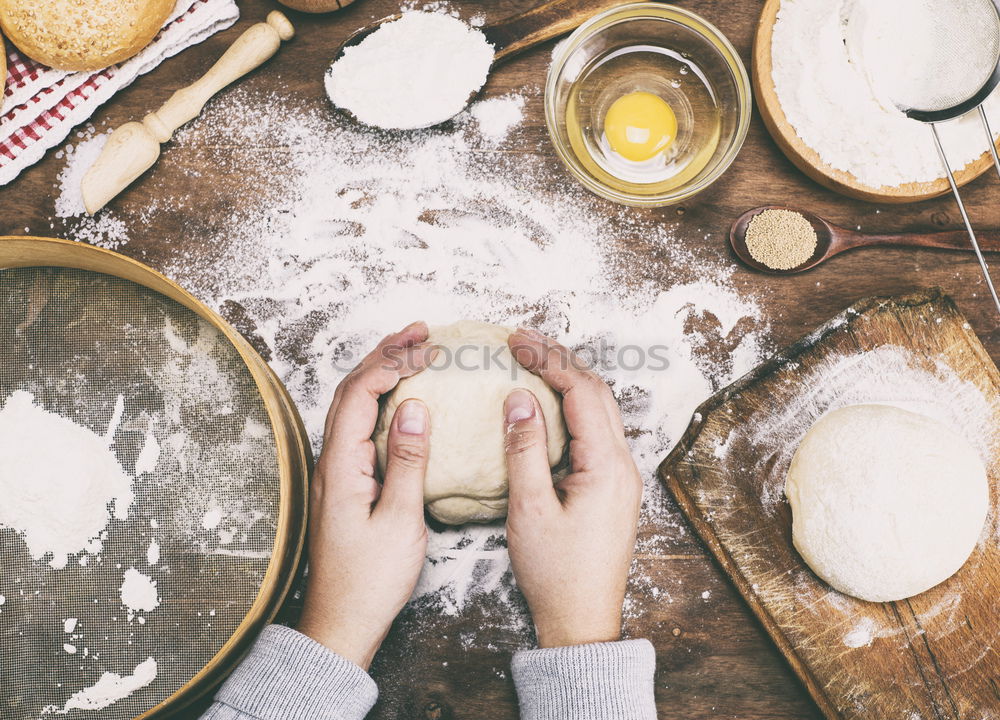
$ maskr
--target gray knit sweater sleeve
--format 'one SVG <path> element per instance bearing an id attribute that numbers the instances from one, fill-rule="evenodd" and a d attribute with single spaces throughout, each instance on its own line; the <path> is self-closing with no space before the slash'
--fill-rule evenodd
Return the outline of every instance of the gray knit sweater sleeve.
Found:
<path id="1" fill-rule="evenodd" d="M 270 625 L 259 637 L 251 651 L 217 693 L 214 702 L 201 720 L 363 720 L 374 705 L 378 695 L 374 681 L 359 667 L 293 629 Z M 647 640 L 630 641 L 518 652 L 513 658 L 513 676 L 520 702 L 522 720 L 656 720 L 653 692 L 655 653 Z"/>
<path id="2" fill-rule="evenodd" d="M 653 646 L 646 640 L 627 641 L 525 651 L 514 654 L 512 669 L 523 720 L 657 720 L 654 691 L 655 653 Z"/>
<path id="3" fill-rule="evenodd" d="M 304 635 L 286 627 L 271 625 L 264 630 L 246 657 L 216 694 L 215 702 L 203 716 L 201 720 L 363 720 L 377 700 L 377 689 L 373 680 L 357 665 L 345 659 Z"/>

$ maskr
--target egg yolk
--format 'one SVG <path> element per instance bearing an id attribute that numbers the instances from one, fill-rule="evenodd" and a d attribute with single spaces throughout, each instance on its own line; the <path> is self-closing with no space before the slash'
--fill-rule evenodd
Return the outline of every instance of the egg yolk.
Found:
<path id="1" fill-rule="evenodd" d="M 677 132 L 677 118 L 669 104 L 657 95 L 642 90 L 621 96 L 614 101 L 606 113 L 604 127 L 606 137 L 612 150 L 629 161 L 640 162 L 649 160 L 665 150 L 674 142 Z"/>

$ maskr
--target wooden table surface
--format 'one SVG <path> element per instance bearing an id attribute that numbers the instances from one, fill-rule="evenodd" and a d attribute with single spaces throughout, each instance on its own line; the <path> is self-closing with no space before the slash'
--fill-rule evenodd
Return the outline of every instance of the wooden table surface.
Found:
<path id="1" fill-rule="evenodd" d="M 673 581 L 712 591 L 710 604 L 693 592 L 650 610 L 641 620 L 642 632 L 658 646 L 657 695 L 661 718 L 769 720 L 813 719 L 821 716 L 698 541 L 689 534 L 667 555 L 641 556 L 643 571 L 666 585 Z M 732 282 L 767 298 L 775 345 L 790 343 L 859 298 L 937 285 L 953 296 L 994 359 L 1000 362 L 1000 327 L 973 255 L 911 250 L 873 250 L 844 255 L 811 272 L 797 277 L 775 278 L 740 269 Z M 921 231 L 960 228 L 960 216 L 951 198 L 900 207 L 872 205 L 846 199 L 809 181 L 780 154 L 755 113 L 745 147 L 730 171 L 710 189 L 681 207 L 635 212 L 681 224 L 679 234 L 690 228 L 690 243 L 722 248 L 731 219 L 748 208 L 771 203 L 803 206 L 841 225 L 872 231 Z M 487 649 L 484 644 L 460 651 L 444 642 L 426 653 L 413 653 L 412 666 L 375 667 L 383 695 L 373 718 L 476 718 L 486 720 L 516 717 L 516 705 L 503 647 Z M 359 0 L 341 12 L 320 17 L 289 13 L 298 30 L 297 38 L 244 83 L 310 99 L 323 97 L 322 73 L 336 45 L 359 25 L 398 10 L 398 0 Z M 240 32 L 276 6 L 271 0 L 241 0 L 242 18 L 236 26 L 171 59 L 114 98 L 92 118 L 100 129 L 137 118 L 162 103 L 171 90 L 195 80 Z M 51 153 L 0 192 L 0 234 L 52 234 L 56 177 L 64 164 Z M 182 211 L 155 215 L 143 237 L 133 237 L 122 251 L 156 267 L 164 267 L 169 253 L 207 251 L 190 227 L 213 222 L 211 217 L 190 218 Z M 762 3 L 758 0 L 685 0 L 679 4 L 705 16 L 730 38 L 748 65 L 753 34 Z M 543 85 L 551 49 L 548 44 L 506 64 L 491 77 L 486 95 Z M 993 172 L 970 185 L 964 193 L 974 223 L 981 228 L 1000 228 L 1000 188 Z M 552 155 L 539 104 L 531 105 L 518 143 L 509 152 Z M 533 5 L 529 0 L 465 0 L 457 5 L 466 13 L 481 12 L 491 21 Z M 407 656 L 406 618 L 387 641 L 391 655 Z M 160 182 L 172 172 L 185 183 L 182 157 L 159 164 Z M 225 168 L 202 167 L 200 183 L 226 182 Z M 123 202 L 144 201 L 150 188 L 141 180 L 126 193 Z M 463 620 L 472 629 L 481 628 L 484 619 L 473 614 Z M 215 193 L 218 203 L 238 203 L 237 193 L 227 200 Z M 615 207 L 595 198 L 595 206 L 611 212 Z M 232 146 L 233 157 L 254 148 Z M 217 207 L 221 218 L 233 205 Z M 159 239 L 173 238 L 169 247 Z"/>

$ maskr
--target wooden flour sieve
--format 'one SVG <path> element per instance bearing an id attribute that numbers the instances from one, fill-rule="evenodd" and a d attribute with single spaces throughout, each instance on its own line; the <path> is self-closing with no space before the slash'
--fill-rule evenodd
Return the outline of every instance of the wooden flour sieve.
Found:
<path id="1" fill-rule="evenodd" d="M 0 237 L 0 335 L 22 338 L 25 319 L 15 328 L 11 319 L 24 306 L 32 324 L 36 314 L 16 290 L 36 282 L 57 288 L 37 311 L 41 334 L 50 326 L 54 338 L 71 331 L 51 321 L 76 311 L 72 290 L 81 287 L 105 289 L 108 297 L 91 297 L 116 318 L 115 297 L 133 298 L 137 308 L 173 323 L 211 339 L 218 365 L 246 378 L 247 397 L 237 399 L 258 417 L 253 442 L 275 467 L 256 486 L 238 477 L 214 477 L 191 469 L 188 487 L 165 472 L 133 481 L 137 499 L 127 523 L 109 522 L 103 554 L 92 557 L 86 567 L 73 556 L 64 570 L 51 569 L 44 560 L 27 561 L 19 534 L 0 527 L 0 594 L 7 595 L 0 612 L 0 716 L 15 719 L 41 716 L 34 693 L 45 691 L 60 714 L 69 695 L 93 684 L 103 672 L 126 673 L 135 661 L 116 666 L 116 651 L 99 648 L 109 639 L 100 619 L 129 640 L 115 649 L 145 656 L 144 638 L 156 644 L 161 672 L 152 684 L 105 708 L 86 711 L 86 717 L 104 720 L 157 717 L 183 707 L 211 690 L 238 663 L 261 628 L 273 619 L 290 588 L 304 547 L 308 471 L 312 461 L 306 433 L 297 411 L 281 382 L 245 339 L 213 311 L 164 276 L 127 257 L 84 244 L 42 237 Z M 128 563 L 158 580 L 162 606 L 136 619 L 120 602 L 117 582 Z M 272 499 L 273 517 L 255 517 L 244 526 L 236 510 L 243 492 L 251 503 L 255 492 Z M 221 504 L 217 512 L 226 518 L 217 529 L 197 520 L 216 492 L 235 501 Z M 0 407 L 18 384 L 19 372 L 40 372 L 0 365 Z M 154 536 L 164 542 L 164 559 L 154 562 L 134 549 L 146 546 Z M 125 422 L 141 423 L 146 411 L 130 396 Z M 131 435 L 125 426 L 115 438 L 115 451 L 128 457 Z M 227 433 L 227 423 L 238 429 L 241 404 L 231 418 L 219 410 L 219 433 Z M 64 633 L 63 619 L 70 615 L 88 616 L 72 634 Z M 48 605 L 32 600 L 33 584 L 58 607 L 47 617 Z M 198 490 L 178 503 L 156 505 L 187 487 Z M 170 669 L 199 656 L 208 661 L 172 674 Z M 130 365 L 121 368 L 122 377 L 146 377 Z M 69 660 L 61 642 L 80 648 Z M 241 555 L 241 537 L 257 549 Z M 86 346 L 93 334 L 81 330 L 80 344 Z M 231 512 L 233 540 L 224 537 Z M 114 321 L 102 326 L 114 340 Z M 130 548 L 116 564 L 117 547 Z M 41 344 L 31 350 L 41 355 L 49 346 Z M 107 578 L 89 587 L 87 577 Z M 189 528 L 177 518 L 194 517 Z M 215 432 L 201 426 L 191 434 Z M 211 409 L 214 397 L 198 406 Z M 115 352 L 107 360 L 114 373 Z M 71 664 L 74 672 L 53 669 Z M 150 522 L 143 512 L 161 518 Z M 221 591 L 229 577 L 236 581 Z M 129 461 L 119 458 L 129 473 Z M 70 709 L 70 719 L 82 712 Z"/>

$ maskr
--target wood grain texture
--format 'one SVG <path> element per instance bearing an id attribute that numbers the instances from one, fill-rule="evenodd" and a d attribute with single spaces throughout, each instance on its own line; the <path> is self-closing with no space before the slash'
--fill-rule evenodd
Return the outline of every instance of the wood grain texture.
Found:
<path id="1" fill-rule="evenodd" d="M 849 173 L 835 168 L 824 162 L 816 151 L 801 140 L 783 112 L 772 78 L 772 61 L 771 48 L 774 22 L 780 9 L 781 0 L 767 0 L 763 9 L 754 42 L 751 76 L 758 107 L 765 124 L 777 144 L 791 161 L 805 174 L 820 184 L 854 198 L 871 202 L 894 203 L 907 203 L 950 194 L 950 188 L 945 177 L 931 182 L 910 183 L 892 187 L 873 187 L 862 182 Z M 956 181 L 960 187 L 979 177 L 994 165 L 988 149 L 977 159 L 955 174 Z M 928 134 L 927 144 L 934 142 Z M 844 122 L 851 122 L 845 116 Z"/>
<path id="2" fill-rule="evenodd" d="M 829 720 L 868 720 L 917 717 L 951 720 L 1000 717 L 1000 656 L 995 649 L 1000 641 L 1000 547 L 996 544 L 1000 523 L 1000 374 L 952 302 L 937 290 L 890 300 L 864 300 L 702 405 L 686 435 L 662 465 L 659 472 L 693 526 L 730 577 Z M 993 452 L 989 460 L 992 508 L 982 539 L 963 568 L 944 583 L 908 600 L 894 603 L 871 603 L 848 597 L 830 588 L 811 572 L 791 544 L 791 513 L 782 493 L 790 452 L 800 438 L 783 435 L 792 414 L 820 415 L 840 398 L 823 384 L 844 382 L 830 373 L 850 373 L 838 363 L 835 371 L 823 369 L 833 359 L 854 359 L 883 346 L 907 348 L 916 366 L 935 368 L 943 361 L 963 381 L 974 384 L 989 402 L 993 419 L 980 429 Z M 760 442 L 759 429 L 766 428 L 770 442 Z M 871 402 L 887 399 L 872 395 Z"/>
<path id="3" fill-rule="evenodd" d="M 581 0 L 551 0 L 536 7 L 484 27 L 483 32 L 496 49 L 495 64 L 502 62 L 528 49 L 573 31 L 584 22 L 599 13 L 622 4 L 619 0 L 599 0 L 595 2 L 581 2 Z"/>
<path id="4" fill-rule="evenodd" d="M 660 587 L 671 588 L 672 604 L 642 594 L 626 629 L 631 637 L 649 636 L 658 649 L 656 687 L 660 720 L 817 720 L 821 715 L 759 624 L 696 537 L 688 534 L 666 549 L 648 551 L 637 559 L 639 570 Z M 404 614 L 391 632 L 374 671 L 383 696 L 371 717 L 377 720 L 510 720 L 518 715 L 508 668 L 511 650 L 524 640 L 505 631 L 495 615 L 499 609 L 477 603 L 459 618 L 443 618 L 431 628 L 418 628 L 414 615 Z M 873 232 L 950 230 L 962 227 L 954 202 L 945 198 L 908 206 L 884 207 L 846 198 L 804 177 L 778 149 L 755 114 L 743 150 L 730 170 L 706 192 L 675 208 L 628 210 L 629 216 L 661 222 L 673 228 L 677 243 L 705 256 L 731 260 L 725 236 L 733 219 L 745 210 L 770 203 L 805 207 L 840 225 Z M 776 347 L 787 345 L 863 296 L 898 293 L 929 285 L 941 285 L 962 309 L 994 360 L 1000 360 L 1000 327 L 972 255 L 924 250 L 883 249 L 849 252 L 808 273 L 791 277 L 764 276 L 737 265 L 730 283 L 763 299 Z M 225 218 L 253 200 L 234 168 L 246 157 L 274 149 L 238 140 L 209 140 L 226 161 L 208 164 L 196 146 L 184 151 L 168 143 L 158 164 L 111 203 L 112 209 L 139 208 L 163 201 L 154 188 L 172 182 L 192 190 L 192 204 L 156 213 L 143 234 L 135 234 L 121 252 L 163 270 L 187 253 L 211 259 L 219 254 L 211 239 L 225 230 Z M 322 111 L 328 108 L 322 76 L 338 44 L 360 26 L 399 11 L 399 0 L 362 0 L 328 16 L 288 12 L 298 35 L 270 61 L 239 83 L 249 92 L 277 92 L 289 103 Z M 270 0 L 240 0 L 242 18 L 235 26 L 169 60 L 114 97 L 91 120 L 101 132 L 143 116 L 163 102 L 172 90 L 195 81 L 246 28 L 280 6 Z M 525 117 L 512 147 L 490 152 L 548 163 L 555 182 L 574 182 L 560 167 L 547 135 L 538 90 L 543 86 L 553 47 L 551 42 L 512 59 L 492 73 L 483 97 L 497 97 L 513 91 L 526 93 Z M 65 163 L 53 152 L 0 191 L 0 234 L 60 234 L 68 225 L 53 214 L 58 175 Z M 703 16 L 728 36 L 748 64 L 753 36 L 763 3 L 759 0 L 683 0 L 678 4 Z M 661 247 L 643 238 L 625 235 L 614 252 L 632 268 L 636 282 L 667 284 L 672 270 Z M 997 178 L 987 175 L 962 191 L 977 227 L 1000 227 Z M 463 0 L 455 3 L 466 18 L 479 14 L 494 23 L 533 6 L 532 0 Z M 595 196 L 592 208 L 614 218 L 622 208 Z M 647 540 L 664 532 L 662 526 L 645 524 L 639 534 Z M 667 500 L 662 514 L 681 523 L 678 508 Z M 285 608 L 284 619 L 293 620 L 298 610 L 294 601 Z M 194 720 L 200 706 L 175 716 Z M 254 329 L 228 317 L 250 338 Z M 461 639 L 476 637 L 469 647 Z"/>

